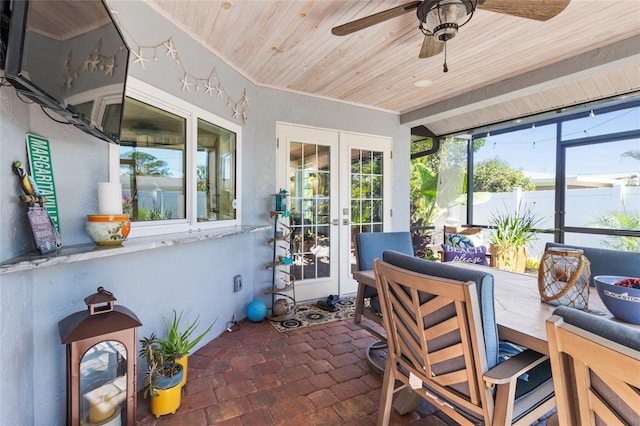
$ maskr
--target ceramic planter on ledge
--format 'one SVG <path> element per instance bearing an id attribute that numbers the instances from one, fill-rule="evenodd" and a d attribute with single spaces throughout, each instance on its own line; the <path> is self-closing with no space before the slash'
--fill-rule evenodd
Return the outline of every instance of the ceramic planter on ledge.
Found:
<path id="1" fill-rule="evenodd" d="M 100 246 L 109 246 L 120 245 L 126 239 L 130 232 L 131 224 L 128 214 L 98 214 L 96 215 L 87 215 L 87 222 L 85 228 L 88 234 L 94 243 Z"/>

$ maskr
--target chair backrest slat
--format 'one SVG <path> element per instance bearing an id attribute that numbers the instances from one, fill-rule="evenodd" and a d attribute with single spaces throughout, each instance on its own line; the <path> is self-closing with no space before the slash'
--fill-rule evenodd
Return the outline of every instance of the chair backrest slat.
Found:
<path id="1" fill-rule="evenodd" d="M 462 344 L 456 344 L 442 349 L 434 351 L 429 354 L 430 362 L 434 364 L 440 363 L 452 358 L 463 356 L 465 348 Z"/>

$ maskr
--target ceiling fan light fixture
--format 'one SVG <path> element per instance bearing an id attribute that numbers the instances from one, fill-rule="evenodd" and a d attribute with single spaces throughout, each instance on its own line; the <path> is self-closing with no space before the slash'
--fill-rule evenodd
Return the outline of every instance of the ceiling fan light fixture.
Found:
<path id="1" fill-rule="evenodd" d="M 436 39 L 440 41 L 445 42 L 456 36 L 459 28 L 467 23 L 471 18 L 475 9 L 477 0 L 428 0 L 422 2 L 417 9 L 417 14 L 422 32 L 427 35 L 431 35 Z"/>

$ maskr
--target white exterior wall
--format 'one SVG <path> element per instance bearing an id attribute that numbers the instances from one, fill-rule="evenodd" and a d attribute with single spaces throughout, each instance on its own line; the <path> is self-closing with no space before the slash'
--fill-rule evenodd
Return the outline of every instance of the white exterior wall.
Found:
<path id="1" fill-rule="evenodd" d="M 626 211 L 632 215 L 640 215 L 640 187 L 613 186 L 608 188 L 570 189 L 566 194 L 567 213 L 565 219 L 565 224 L 578 227 L 594 227 L 593 223 L 596 218 L 614 211 Z M 554 229 L 554 203 L 555 191 L 521 191 L 517 189 L 512 192 L 500 193 L 493 193 L 488 201 L 474 206 L 474 224 L 481 225 L 488 225 L 491 212 L 505 211 L 505 206 L 510 206 L 507 211 L 512 211 L 520 199 L 523 206 L 534 206 L 534 210 L 542 217 L 542 221 L 538 227 L 542 229 Z M 572 234 L 567 236 L 567 243 L 588 246 L 599 246 L 604 237 L 596 235 L 578 235 Z M 553 235 L 542 235 L 534 247 L 528 247 L 532 256 L 541 255 L 545 243 L 553 239 Z M 484 239 L 488 240 L 489 230 Z"/>

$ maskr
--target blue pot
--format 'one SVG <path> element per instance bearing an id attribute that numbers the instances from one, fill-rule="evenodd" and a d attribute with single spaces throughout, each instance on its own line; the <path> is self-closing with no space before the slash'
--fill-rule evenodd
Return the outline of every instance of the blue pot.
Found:
<path id="1" fill-rule="evenodd" d="M 158 389 L 168 389 L 178 385 L 181 383 L 183 375 L 183 369 L 182 365 L 175 363 L 178 367 L 178 372 L 171 376 L 161 376 L 156 378 L 154 386 Z"/>
<path id="2" fill-rule="evenodd" d="M 599 296 L 608 310 L 617 318 L 628 323 L 640 325 L 640 289 L 615 285 L 616 282 L 629 277 L 625 276 L 606 276 L 602 275 L 594 277 L 596 288 Z"/>

